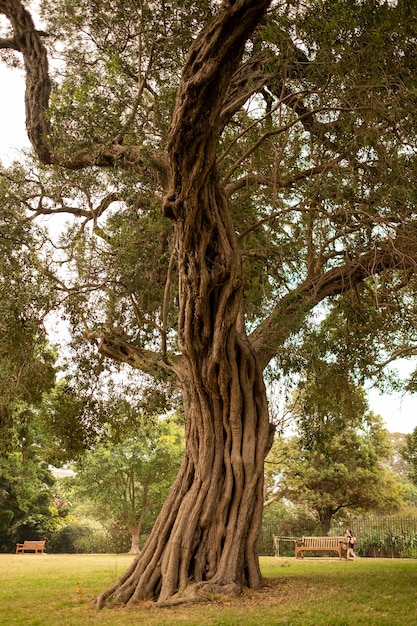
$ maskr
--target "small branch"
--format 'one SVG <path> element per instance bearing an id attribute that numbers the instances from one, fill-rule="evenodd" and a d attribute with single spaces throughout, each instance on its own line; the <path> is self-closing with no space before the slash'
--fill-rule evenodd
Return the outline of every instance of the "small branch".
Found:
<path id="1" fill-rule="evenodd" d="M 4 38 L 0 38 L 0 49 L 12 49 L 18 51 L 20 51 L 20 49 L 17 42 L 15 38 L 8 38 L 10 39 Z"/>
<path id="2" fill-rule="evenodd" d="M 413 345 L 400 348 L 395 351 L 384 361 L 376 364 L 376 372 L 379 372 L 389 364 L 397 360 L 398 359 L 410 356 L 415 356 L 417 353 L 417 344 Z"/>
<path id="3" fill-rule="evenodd" d="M 287 131 L 300 121 L 298 117 L 296 119 L 282 126 L 275 129 L 270 130 L 266 132 L 251 146 L 239 158 L 230 169 L 225 176 L 223 180 L 224 184 L 225 184 L 229 181 L 231 177 L 241 164 L 244 161 L 263 143 L 269 138 L 283 133 Z M 245 131 L 242 135 L 249 131 L 251 127 Z M 257 120 L 252 126 L 258 123 Z"/>
<path id="4" fill-rule="evenodd" d="M 340 156 L 323 164 L 311 167 L 284 178 L 271 180 L 261 175 L 257 175 L 249 174 L 226 185 L 225 190 L 227 197 L 229 197 L 237 191 L 250 185 L 257 184 L 278 189 L 291 188 L 298 182 L 305 179 L 324 172 L 331 171 L 339 162 L 343 157 Z"/>

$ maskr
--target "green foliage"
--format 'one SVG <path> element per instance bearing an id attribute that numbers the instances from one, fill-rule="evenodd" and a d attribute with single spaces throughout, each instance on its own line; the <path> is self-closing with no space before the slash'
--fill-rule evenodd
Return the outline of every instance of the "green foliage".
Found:
<path id="1" fill-rule="evenodd" d="M 116 523 L 103 525 L 98 521 L 93 519 L 85 518 L 78 519 L 71 516 L 63 523 L 50 536 L 48 543 L 48 552 L 57 554 L 61 553 L 72 554 L 101 554 L 108 553 L 118 554 L 128 552 L 131 544 L 130 534 L 128 530 L 120 526 Z"/>
<path id="2" fill-rule="evenodd" d="M 70 554 L 79 553 L 94 553 L 98 554 L 112 551 L 108 549 L 107 535 L 105 530 L 102 525 L 97 522 L 89 521 L 79 521 L 71 520 L 67 523 L 62 525 L 51 537 L 48 547 L 48 552 L 53 553 L 66 553 Z"/>
<path id="3" fill-rule="evenodd" d="M 417 486 L 417 428 L 415 428 L 413 432 L 409 434 L 405 435 L 406 446 L 401 449 L 400 453 L 402 457 L 409 465 L 411 469 L 408 475 L 412 483 Z"/>
<path id="4" fill-rule="evenodd" d="M 9 551 L 15 543 L 27 539 L 46 538 L 54 527 L 52 508 L 53 503 L 51 490 L 54 482 L 54 478 L 44 462 L 40 461 L 35 446 L 30 449 L 19 450 L 2 454 L 0 460 L 0 552 Z"/>
<path id="5" fill-rule="evenodd" d="M 414 531 L 408 532 L 396 533 L 391 531 L 387 531 L 383 533 L 375 531 L 361 536 L 357 545 L 357 552 L 360 556 L 367 557 L 413 558 L 417 557 L 417 535 Z"/>
<path id="6" fill-rule="evenodd" d="M 47 43 L 51 46 L 66 39 L 67 44 L 60 52 L 60 57 L 71 69 L 63 78 L 59 76 L 59 88 L 53 96 L 50 114 L 56 133 L 55 142 L 61 146 L 62 153 L 68 155 L 81 141 L 84 145 L 119 135 L 121 126 L 130 120 L 122 139 L 128 144 L 140 144 L 150 138 L 157 142 L 163 140 L 162 136 L 167 129 L 174 96 L 183 63 L 194 33 L 201 27 L 210 13 L 208 2 L 173 2 L 169 7 L 162 2 L 157 5 L 139 4 L 133 1 L 113 3 L 95 2 L 88 4 L 76 1 L 63 0 L 59 2 L 42 1 L 42 11 L 51 35 Z M 152 79 L 146 86 L 135 114 L 132 119 L 132 105 L 141 93 L 141 81 L 150 75 Z"/>
<path id="7" fill-rule="evenodd" d="M 54 302 L 51 286 L 39 270 L 39 250 L 44 242 L 44 234 L 32 223 L 27 221 L 24 208 L 19 202 L 18 197 L 19 189 L 15 179 L 17 172 L 11 177 L 0 169 L 0 372 L 0 449 L 6 453 L 24 444 L 33 412 L 30 407 L 40 404 L 43 392 L 51 388 L 55 379 L 56 352 L 47 341 L 44 325 L 44 318 Z M 16 166 L 17 171 L 23 172 Z"/>
<path id="8" fill-rule="evenodd" d="M 103 421 L 108 418 L 100 412 L 100 407 L 94 398 L 72 388 L 66 380 L 60 380 L 51 392 L 45 395 L 37 417 L 38 424 L 43 431 L 43 455 L 49 462 L 57 465 L 74 460 L 92 447 L 97 440 L 99 430 L 103 428 Z"/>
<path id="9" fill-rule="evenodd" d="M 286 500 L 283 502 L 275 502 L 264 509 L 263 524 L 263 529 L 268 530 L 270 533 L 285 537 L 299 538 L 304 534 L 317 535 L 321 533 L 320 525 L 315 514 L 303 506 L 297 506 Z M 290 543 L 290 554 L 294 555 L 294 545 Z"/>
<path id="10" fill-rule="evenodd" d="M 114 441 L 110 438 L 85 454 L 76 465 L 77 474 L 75 478 L 68 480 L 74 498 L 97 519 L 107 526 L 115 522 L 133 534 L 137 531 L 141 533 L 149 531 L 170 489 L 182 458 L 183 450 L 183 430 L 172 420 L 160 420 L 152 424 L 138 424 L 129 437 Z"/>
<path id="11" fill-rule="evenodd" d="M 387 512 L 398 509 L 402 500 L 402 488 L 398 477 L 386 467 L 384 461 L 390 454 L 388 434 L 384 428 L 380 417 L 365 411 L 366 403 L 362 389 L 356 389 L 348 377 L 329 376 L 336 368 L 325 366 L 319 373 L 316 369 L 306 383 L 300 383 L 300 391 L 293 409 L 298 425 L 297 435 L 287 439 L 279 438 L 274 445 L 267 460 L 270 465 L 268 480 L 272 486 L 275 482 L 277 495 L 283 496 L 316 512 L 324 533 L 328 533 L 333 515 L 345 510 L 351 512 L 370 511 Z"/>

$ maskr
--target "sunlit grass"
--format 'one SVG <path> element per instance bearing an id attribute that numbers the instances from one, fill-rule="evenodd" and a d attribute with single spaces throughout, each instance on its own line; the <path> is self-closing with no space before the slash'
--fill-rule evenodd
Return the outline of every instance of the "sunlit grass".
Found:
<path id="1" fill-rule="evenodd" d="M 362 559 L 355 562 L 334 559 L 309 559 L 301 560 L 267 557 L 261 559 L 262 570 L 266 578 L 266 585 L 258 592 L 248 591 L 238 598 L 213 597 L 209 604 L 202 604 L 166 609 L 155 609 L 147 603 L 131 609 L 105 609 L 99 612 L 94 609 L 91 599 L 110 585 L 131 562 L 132 557 L 127 555 L 46 555 L 40 556 L 26 555 L 0 555 L 0 624 L 22 624 L 30 626 L 52 624 L 67 626 L 90 624 L 120 626 L 139 625 L 143 626 L 178 625 L 227 626 L 273 626 L 283 624 L 290 626 L 368 626 L 372 625 L 401 626 L 417 624 L 417 562 L 412 560 Z"/>

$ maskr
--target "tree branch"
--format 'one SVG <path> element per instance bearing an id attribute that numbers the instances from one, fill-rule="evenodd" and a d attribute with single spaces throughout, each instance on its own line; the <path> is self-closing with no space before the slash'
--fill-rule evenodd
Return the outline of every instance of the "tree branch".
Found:
<path id="1" fill-rule="evenodd" d="M 326 298 L 344 293 L 350 290 L 370 276 L 379 274 L 388 269 L 407 270 L 411 268 L 416 270 L 417 259 L 416 241 L 411 251 L 411 240 L 406 232 L 398 232 L 397 238 L 387 243 L 386 247 L 368 252 L 339 266 L 322 273 L 316 273 L 301 284 L 298 288 L 284 296 L 268 317 L 257 327 L 250 337 L 253 347 L 257 351 L 261 365 L 264 369 L 286 340 L 300 329 L 307 315 L 315 306 Z"/>
<path id="2" fill-rule="evenodd" d="M 413 344 L 415 345 L 405 346 L 394 351 L 385 361 L 375 364 L 375 368 L 374 373 L 376 374 L 378 373 L 391 363 L 401 358 L 404 358 L 410 356 L 415 356 L 417 353 L 417 344 Z"/>
<path id="3" fill-rule="evenodd" d="M 227 0 L 222 5 L 208 27 L 204 29 L 191 45 L 178 91 L 169 136 L 168 149 L 173 167 L 172 189 L 165 202 L 165 214 L 172 217 L 176 216 L 184 201 L 184 180 L 188 195 L 204 185 L 215 164 L 218 139 L 222 129 L 220 115 L 230 81 L 241 59 L 246 41 L 256 27 L 271 0 Z"/>
<path id="4" fill-rule="evenodd" d="M 159 353 L 144 349 L 127 342 L 115 329 L 109 329 L 105 332 L 99 332 L 87 330 L 85 333 L 86 338 L 93 341 L 98 342 L 98 349 L 101 354 L 112 359 L 120 362 L 127 363 L 133 367 L 157 377 L 163 376 L 166 377 L 167 372 L 171 374 L 176 371 L 178 364 L 174 360 L 169 364 L 163 359 Z"/>
<path id="5" fill-rule="evenodd" d="M 80 144 L 72 150 L 72 156 L 65 156 L 59 153 L 51 143 L 51 126 L 47 116 L 51 89 L 47 52 L 40 38 L 45 34 L 36 30 L 31 16 L 20 0 L 0 0 L 0 10 L 10 21 L 14 34 L 14 38 L 1 40 L 4 46 L 22 52 L 26 74 L 26 90 L 25 94 L 26 126 L 29 139 L 35 151 L 42 163 L 61 165 L 69 169 L 76 170 L 92 166 L 113 167 L 117 164 L 125 168 L 143 169 L 146 174 L 166 188 L 168 177 L 168 166 L 165 157 L 155 150 L 153 157 L 155 168 L 146 165 L 142 146 L 121 144 L 120 139 L 127 128 L 122 128 L 119 134 L 108 142 Z M 142 84 L 139 90 L 140 95 L 143 89 Z"/>
<path id="6" fill-rule="evenodd" d="M 19 51 L 19 47 L 15 39 L 16 38 L 0 38 L 0 49 L 11 49 Z"/>

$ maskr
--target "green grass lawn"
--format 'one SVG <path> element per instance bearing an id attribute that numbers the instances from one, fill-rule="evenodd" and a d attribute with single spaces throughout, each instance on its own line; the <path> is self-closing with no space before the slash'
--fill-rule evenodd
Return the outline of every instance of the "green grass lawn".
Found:
<path id="1" fill-rule="evenodd" d="M 238 598 L 216 597 L 209 603 L 158 610 L 147 603 L 131 609 L 104 609 L 97 613 L 90 600 L 114 581 L 130 562 L 133 557 L 126 555 L 26 555 L 0 555 L 0 624 L 83 626 L 89 624 L 120 626 L 156 626 L 166 624 L 170 626 L 271 626 L 285 624 L 291 626 L 369 626 L 373 625 L 402 626 L 417 624 L 417 562 L 411 560 L 361 559 L 354 562 L 334 559 L 308 559 L 302 560 L 268 557 L 261 558 L 262 570 L 266 578 L 266 585 L 258 592 L 248 591 Z M 76 590 L 79 582 L 82 595 Z"/>

